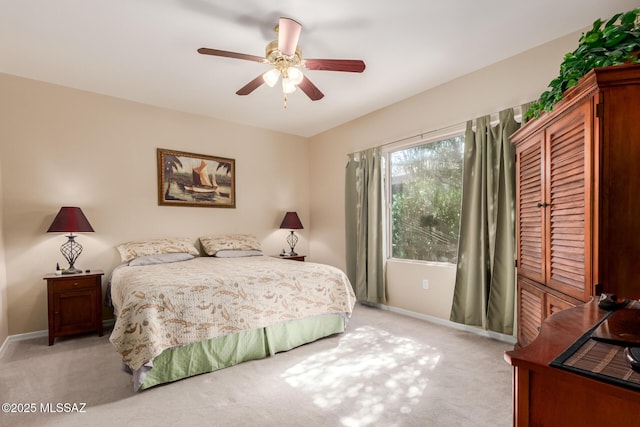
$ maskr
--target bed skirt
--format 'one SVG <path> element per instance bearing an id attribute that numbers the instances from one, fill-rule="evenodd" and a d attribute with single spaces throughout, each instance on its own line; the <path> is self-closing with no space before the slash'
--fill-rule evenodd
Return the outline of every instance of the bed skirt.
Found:
<path id="1" fill-rule="evenodd" d="M 346 328 L 347 317 L 343 314 L 331 314 L 281 323 L 263 328 L 244 331 L 201 342 L 168 349 L 133 373 L 135 391 L 143 390 L 158 385 L 232 366 L 245 361 L 261 359 L 331 335 L 344 332 Z"/>

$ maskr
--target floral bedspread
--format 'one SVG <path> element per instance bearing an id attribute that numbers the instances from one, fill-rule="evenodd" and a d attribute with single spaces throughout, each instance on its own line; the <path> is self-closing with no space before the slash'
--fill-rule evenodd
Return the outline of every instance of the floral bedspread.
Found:
<path id="1" fill-rule="evenodd" d="M 259 328 L 290 320 L 326 314 L 343 313 L 350 317 L 355 303 L 355 296 L 348 278 L 341 270 L 327 265 L 278 259 L 266 256 L 237 258 L 198 257 L 187 261 L 134 267 L 124 266 L 115 269 L 111 281 L 111 295 L 117 316 L 110 340 L 129 367 L 135 370 L 168 348 L 197 342 L 244 330 Z"/>

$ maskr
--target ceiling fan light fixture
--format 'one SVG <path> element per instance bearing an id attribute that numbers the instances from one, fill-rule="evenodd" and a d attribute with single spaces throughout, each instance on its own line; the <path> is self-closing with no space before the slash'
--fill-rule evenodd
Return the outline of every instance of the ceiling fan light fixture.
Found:
<path id="1" fill-rule="evenodd" d="M 274 87 L 278 80 L 280 76 L 280 70 L 279 70 L 275 68 L 264 73 L 262 77 L 263 77 L 264 82 L 270 87 Z"/>
<path id="2" fill-rule="evenodd" d="M 290 81 L 295 85 L 297 85 L 301 83 L 304 77 L 303 73 L 302 72 L 299 68 L 295 67 L 289 67 L 287 70 L 287 74 Z"/>
<path id="3" fill-rule="evenodd" d="M 291 79 L 283 77 L 282 81 L 282 85 L 284 94 L 288 94 L 293 92 L 296 90 L 296 86 L 291 80 Z"/>

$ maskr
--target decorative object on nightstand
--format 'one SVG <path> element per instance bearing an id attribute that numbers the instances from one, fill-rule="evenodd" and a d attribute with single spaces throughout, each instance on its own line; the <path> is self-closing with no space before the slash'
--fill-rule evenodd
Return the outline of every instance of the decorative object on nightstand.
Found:
<path id="1" fill-rule="evenodd" d="M 83 248 L 75 239 L 73 232 L 95 232 L 84 214 L 79 207 L 62 207 L 49 228 L 46 232 L 69 232 L 68 239 L 59 249 L 69 264 L 69 268 L 63 271 L 62 274 L 77 274 L 83 272 L 73 266 L 75 262 L 81 253 Z"/>
<path id="2" fill-rule="evenodd" d="M 300 261 L 304 262 L 306 257 L 306 255 L 290 255 L 284 254 L 286 255 L 281 255 L 280 258 L 283 259 L 289 260 Z"/>
<path id="3" fill-rule="evenodd" d="M 299 229 L 303 229 L 303 226 L 296 212 L 286 212 L 286 213 L 280 226 L 280 229 L 289 229 L 290 233 L 286 240 L 290 247 L 290 253 L 286 254 L 288 256 L 294 256 L 298 255 L 294 250 L 295 246 L 298 242 L 298 238 L 295 234 L 294 230 Z"/>
<path id="4" fill-rule="evenodd" d="M 43 279 L 47 281 L 48 312 L 49 346 L 53 345 L 56 337 L 72 335 L 96 331 L 99 336 L 103 336 L 102 309 L 102 277 L 105 273 L 99 269 L 91 272 L 68 275 L 47 274 Z"/>

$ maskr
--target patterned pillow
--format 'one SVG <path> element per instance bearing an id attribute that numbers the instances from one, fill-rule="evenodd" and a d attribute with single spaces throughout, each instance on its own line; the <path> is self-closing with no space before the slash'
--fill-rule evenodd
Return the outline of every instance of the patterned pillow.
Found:
<path id="1" fill-rule="evenodd" d="M 133 241 L 120 244 L 116 247 L 120 253 L 122 262 L 127 262 L 137 257 L 164 254 L 167 253 L 187 253 L 196 256 L 200 255 L 190 238 L 161 238 L 152 240 L 138 241 Z"/>
<path id="2" fill-rule="evenodd" d="M 245 251 L 254 250 L 261 250 L 261 245 L 254 236 L 243 234 L 229 234 L 231 235 L 208 236 L 203 236 L 199 238 L 203 250 L 210 256 L 215 256 L 218 251 L 231 250 L 241 250 Z"/>

